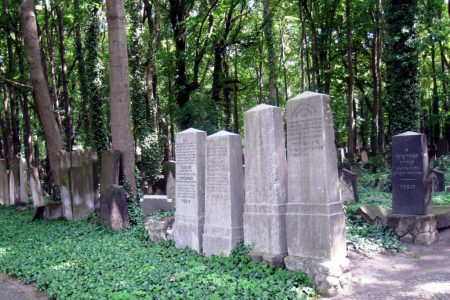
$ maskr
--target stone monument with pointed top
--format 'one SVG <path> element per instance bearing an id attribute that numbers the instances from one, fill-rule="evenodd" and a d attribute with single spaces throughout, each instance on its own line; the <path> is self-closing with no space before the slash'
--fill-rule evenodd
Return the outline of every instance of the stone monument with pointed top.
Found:
<path id="1" fill-rule="evenodd" d="M 311 92 L 305 92 L 287 101 L 287 146 L 288 174 L 288 199 L 286 221 L 288 255 L 285 259 L 286 267 L 291 270 L 303 270 L 307 273 L 315 276 L 315 286 L 322 295 L 334 295 L 341 291 L 344 280 L 344 275 L 348 270 L 348 261 L 346 257 L 345 218 L 342 202 L 341 204 L 332 113 L 329 104 L 329 96 Z"/>
<path id="2" fill-rule="evenodd" d="M 203 237 L 203 252 L 207 255 L 217 255 L 219 254 L 230 255 L 236 244 L 243 239 L 244 180 L 242 161 L 242 147 L 240 135 L 224 131 L 221 131 L 206 138 L 205 200 L 205 225 Z"/>
<path id="3" fill-rule="evenodd" d="M 283 258 L 287 255 L 286 240 L 286 225 L 285 220 L 287 188 L 287 169 L 285 145 L 285 137 L 282 118 L 282 112 L 280 108 L 271 105 L 261 104 L 244 113 L 245 139 L 245 195 L 244 218 L 244 240 L 246 244 L 253 246 L 252 258 L 274 265 L 283 265 Z"/>
<path id="4" fill-rule="evenodd" d="M 176 248 L 183 248 L 188 247 L 200 253 L 202 250 L 202 238 L 204 226 L 205 194 L 205 152 L 206 132 L 191 128 L 178 133 L 176 137 L 175 151 L 176 157 L 176 194 L 177 204 L 173 234 Z"/>

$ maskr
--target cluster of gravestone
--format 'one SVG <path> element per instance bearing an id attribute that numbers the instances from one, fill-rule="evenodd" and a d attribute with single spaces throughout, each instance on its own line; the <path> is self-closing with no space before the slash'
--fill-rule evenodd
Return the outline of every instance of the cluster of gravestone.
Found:
<path id="1" fill-rule="evenodd" d="M 59 155 L 60 186 L 61 196 L 61 201 L 57 201 L 49 202 L 36 208 L 33 219 L 45 218 L 49 219 L 84 220 L 90 217 L 91 214 L 97 213 L 101 222 L 107 227 L 113 230 L 118 230 L 128 227 L 128 221 L 127 198 L 124 187 L 118 185 L 120 168 L 120 151 L 114 150 L 108 150 L 100 152 L 101 160 L 101 164 L 99 165 L 98 153 L 90 149 L 83 150 L 79 149 L 71 152 L 62 151 Z"/>
<path id="2" fill-rule="evenodd" d="M 241 138 L 238 134 L 223 131 L 209 136 L 203 130 L 189 129 L 181 132 L 176 135 L 176 206 L 173 238 L 177 248 L 188 247 L 204 255 L 229 254 L 241 239 L 253 249 L 251 254 L 253 259 L 278 266 L 284 265 L 291 270 L 302 270 L 315 276 L 315 285 L 322 295 L 332 295 L 338 293 L 349 278 L 349 267 L 346 255 L 345 221 L 337 162 L 332 116 L 327 95 L 306 92 L 288 101 L 286 110 L 287 122 L 287 141 L 284 129 L 283 114 L 279 107 L 262 104 L 244 113 L 245 138 L 243 152 Z M 346 178 L 353 176 L 345 171 L 340 176 Z"/>
<path id="3" fill-rule="evenodd" d="M 0 159 L 0 205 L 19 205 L 26 204 L 28 201 L 29 184 L 28 179 L 28 170 L 26 161 L 23 158 L 15 157 L 8 169 L 7 163 L 5 159 Z M 30 181 L 30 185 L 33 187 L 35 186 Z"/>

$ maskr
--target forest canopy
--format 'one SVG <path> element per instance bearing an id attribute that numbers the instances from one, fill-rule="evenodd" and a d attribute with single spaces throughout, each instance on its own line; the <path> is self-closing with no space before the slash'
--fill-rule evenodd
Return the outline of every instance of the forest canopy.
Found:
<path id="1" fill-rule="evenodd" d="M 135 161 L 148 180 L 155 180 L 162 161 L 174 158 L 174 135 L 180 130 L 193 127 L 212 133 L 225 130 L 243 134 L 243 113 L 260 102 L 285 107 L 287 100 L 304 91 L 314 91 L 331 95 L 337 147 L 347 147 L 351 158 L 362 148 L 368 149 L 374 157 L 384 155 L 388 152 L 391 135 L 410 129 L 426 133 L 431 145 L 450 138 L 450 2 L 443 0 L 300 0 L 296 1 L 196 0 L 34 0 L 0 0 L 0 157 L 10 162 L 17 155 L 24 157 L 48 185 L 57 179 L 55 160 L 58 151 L 90 146 L 97 151 L 113 148 L 126 153 L 127 179 L 133 182 Z"/>

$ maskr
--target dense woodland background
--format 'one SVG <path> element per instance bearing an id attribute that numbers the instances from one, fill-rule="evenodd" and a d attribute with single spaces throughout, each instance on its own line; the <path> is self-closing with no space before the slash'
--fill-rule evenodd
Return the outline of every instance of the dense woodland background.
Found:
<path id="1" fill-rule="evenodd" d="M 443 0 L 301 0 L 295 1 L 195 0 L 128 0 L 124 1 L 104 0 L 0 0 L 0 157 L 9 161 L 18 154 L 25 156 L 35 176 L 40 175 L 48 192 L 53 178 L 57 182 L 56 156 L 60 149 L 69 150 L 78 147 L 91 147 L 100 151 L 113 147 L 128 153 L 125 163 L 125 177 L 133 182 L 135 157 L 139 168 L 151 182 L 158 175 L 161 162 L 173 158 L 175 132 L 192 126 L 213 133 L 223 129 L 243 134 L 243 112 L 260 103 L 268 103 L 284 107 L 288 99 L 306 90 L 330 94 L 335 124 L 337 147 L 348 147 L 350 159 L 363 146 L 375 157 L 387 158 L 391 135 L 407 130 L 424 131 L 433 145 L 442 139 L 450 140 L 450 4 Z M 120 37 L 125 24 L 126 39 Z"/>

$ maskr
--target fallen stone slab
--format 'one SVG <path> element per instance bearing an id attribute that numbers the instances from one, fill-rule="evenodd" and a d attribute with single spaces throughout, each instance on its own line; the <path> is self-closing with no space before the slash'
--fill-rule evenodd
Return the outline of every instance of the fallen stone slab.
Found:
<path id="1" fill-rule="evenodd" d="M 44 205 L 36 207 L 35 211 L 33 215 L 32 221 L 39 219 L 55 220 L 58 219 L 63 218 L 63 211 L 62 202 L 58 201 L 51 201 L 53 202 L 49 202 Z"/>
<path id="2" fill-rule="evenodd" d="M 438 206 L 433 206 L 433 211 L 437 218 L 437 228 L 438 230 L 450 227 L 450 205 L 442 205 Z"/>
<path id="3" fill-rule="evenodd" d="M 357 213 L 362 216 L 364 220 L 371 224 L 380 225 L 386 225 L 388 217 L 391 213 L 391 209 L 389 209 L 377 206 L 368 205 L 364 205 L 359 208 L 358 207 Z"/>

